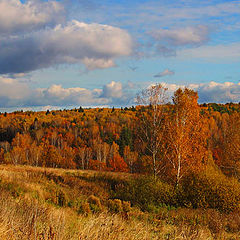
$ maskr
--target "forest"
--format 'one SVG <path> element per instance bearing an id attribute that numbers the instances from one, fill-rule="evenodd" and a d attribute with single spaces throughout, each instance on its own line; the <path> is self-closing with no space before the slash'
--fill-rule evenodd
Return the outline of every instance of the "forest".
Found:
<path id="1" fill-rule="evenodd" d="M 150 174 L 161 178 L 174 184 L 178 184 L 185 175 L 197 172 L 211 163 L 227 176 L 232 176 L 239 180 L 240 176 L 240 105 L 232 103 L 222 104 L 211 103 L 198 105 L 198 93 L 188 89 L 178 89 L 174 94 L 172 103 L 166 102 L 166 90 L 160 84 L 145 90 L 138 96 L 139 105 L 135 107 L 117 109 L 113 108 L 97 108 L 64 110 L 40 112 L 22 111 L 10 113 L 0 113 L 0 162 L 4 164 L 25 165 L 60 168 L 83 169 L 90 169 L 94 170 Z"/>
<path id="2" fill-rule="evenodd" d="M 240 226 L 240 104 L 232 103 L 220 104 L 212 103 L 198 104 L 198 93 L 187 88 L 177 89 L 171 98 L 167 89 L 158 84 L 139 92 L 136 98 L 138 105 L 124 108 L 77 108 L 70 110 L 60 110 L 36 112 L 30 111 L 22 112 L 0 113 L 0 226 L 1 230 L 0 238 L 5 239 L 138 239 L 200 239 L 238 239 Z"/>

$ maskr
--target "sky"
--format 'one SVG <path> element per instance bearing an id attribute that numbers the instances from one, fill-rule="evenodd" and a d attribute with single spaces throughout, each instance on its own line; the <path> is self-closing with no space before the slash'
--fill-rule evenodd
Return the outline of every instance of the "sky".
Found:
<path id="1" fill-rule="evenodd" d="M 0 111 L 31 110 L 39 110 L 80 107 L 122 107 L 135 105 L 136 93 L 154 84 L 160 83 L 169 90 L 169 95 L 180 87 L 188 87 L 199 92 L 199 103 L 208 102 L 224 103 L 229 102 L 240 102 L 240 1 L 213 0 L 209 1 L 185 0 L 149 0 L 100 0 L 0 0 Z"/>

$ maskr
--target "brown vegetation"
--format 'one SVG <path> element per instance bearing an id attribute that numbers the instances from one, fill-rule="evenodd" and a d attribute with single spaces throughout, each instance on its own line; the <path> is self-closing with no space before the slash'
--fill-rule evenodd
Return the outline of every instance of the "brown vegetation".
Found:
<path id="1" fill-rule="evenodd" d="M 235 212 L 231 213 L 222 213 L 212 209 L 207 210 L 199 209 L 174 208 L 163 204 L 149 206 L 148 212 L 141 211 L 135 204 L 117 199 L 113 199 L 111 185 L 113 182 L 122 184 L 122 181 L 131 181 L 131 175 L 107 173 L 102 174 L 97 172 L 91 171 L 53 169 L 17 166 L 2 166 L 0 168 L 1 189 L 0 200 L 0 239 L 90 239 L 147 239 L 234 239 L 238 239 L 240 232 L 240 222 L 239 213 Z M 72 182 L 78 183 L 73 187 Z M 118 186 L 115 193 L 120 191 Z"/>

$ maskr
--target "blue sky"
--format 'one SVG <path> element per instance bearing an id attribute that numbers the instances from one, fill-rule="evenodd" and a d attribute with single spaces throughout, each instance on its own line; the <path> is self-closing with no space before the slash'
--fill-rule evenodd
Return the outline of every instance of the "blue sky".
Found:
<path id="1" fill-rule="evenodd" d="M 162 83 L 173 93 L 177 88 L 187 86 L 199 92 L 199 102 L 240 102 L 240 96 L 240 1 L 205 1 L 187 0 L 169 1 L 165 0 L 153 1 L 140 0 L 136 1 L 84 0 L 61 0 L 57 1 L 25 0 L 0 0 L 0 111 L 20 109 L 39 109 L 82 106 L 124 106 L 134 104 L 135 94 L 143 88 L 155 83 Z"/>

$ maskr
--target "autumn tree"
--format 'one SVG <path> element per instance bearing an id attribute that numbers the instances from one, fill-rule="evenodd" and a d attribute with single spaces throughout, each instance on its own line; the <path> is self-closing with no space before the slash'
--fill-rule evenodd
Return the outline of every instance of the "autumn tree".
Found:
<path id="1" fill-rule="evenodd" d="M 237 177 L 240 178 L 240 117 L 239 113 L 235 113 L 230 116 L 228 121 L 227 122 L 225 134 L 223 135 L 224 139 L 222 146 L 222 153 L 220 167 L 223 171 L 223 172 Z"/>
<path id="2" fill-rule="evenodd" d="M 139 106 L 121 109 L 115 108 L 113 112 L 111 108 L 95 109 L 84 109 L 84 112 L 75 110 L 52 111 L 47 115 L 43 112 L 17 112 L 5 114 L 0 114 L 0 159 L 1 163 L 24 164 L 39 166 L 74 168 L 121 171 L 126 171 L 151 174 L 165 177 L 178 184 L 188 172 L 198 171 L 206 160 L 216 165 L 226 174 L 239 178 L 240 140 L 240 104 L 221 104 L 211 103 L 198 106 L 197 101 L 197 95 L 194 91 L 186 89 L 176 91 L 173 100 L 173 104 L 167 104 L 167 98 L 166 89 L 159 85 L 154 85 L 143 91 L 138 97 Z M 204 158 L 206 150 L 209 157 Z"/>
<path id="3" fill-rule="evenodd" d="M 108 166 L 110 170 L 115 171 L 124 172 L 128 172 L 128 166 L 122 157 L 120 156 L 119 151 L 119 147 L 114 141 L 110 149 L 110 151 L 109 157 L 110 157 L 108 161 Z"/>
<path id="4" fill-rule="evenodd" d="M 92 158 L 92 149 L 85 146 L 84 146 L 80 148 L 77 148 L 76 152 L 77 152 L 75 157 L 76 159 L 77 167 L 82 169 L 85 170 L 83 169 L 88 169 L 89 167 L 89 163 Z"/>
<path id="5" fill-rule="evenodd" d="M 127 164 L 131 174 L 132 173 L 133 173 L 134 164 L 137 162 L 138 154 L 139 153 L 131 151 L 131 150 L 129 146 L 125 146 L 124 151 L 124 160 Z"/>
<path id="6" fill-rule="evenodd" d="M 86 168 L 85 165 L 86 148 L 85 146 L 81 148 L 78 148 L 77 151 L 76 160 L 78 167 L 80 167 L 84 170 Z"/>
<path id="7" fill-rule="evenodd" d="M 173 101 L 173 108 L 167 124 L 167 142 L 168 150 L 166 156 L 166 166 L 168 167 L 168 171 L 169 175 L 173 177 L 175 184 L 178 185 L 182 177 L 186 174 L 188 170 L 194 171 L 199 169 L 204 161 L 207 152 L 206 143 L 207 136 L 205 124 L 202 120 L 200 113 L 200 108 L 197 103 L 198 95 L 195 91 L 185 88 L 184 90 L 180 89 L 174 92 Z"/>
<path id="8" fill-rule="evenodd" d="M 65 143 L 63 147 L 59 152 L 61 156 L 61 161 L 59 163 L 60 167 L 67 168 L 74 168 L 76 167 L 76 163 L 74 162 L 75 156 L 75 152 L 73 148 L 67 145 L 67 143 Z"/>
<path id="9" fill-rule="evenodd" d="M 31 164 L 30 161 L 30 145 L 32 140 L 29 134 L 23 134 L 17 133 L 15 137 L 12 142 L 12 148 L 10 152 L 11 157 L 13 164 Z"/>
<path id="10" fill-rule="evenodd" d="M 35 141 L 31 144 L 29 151 L 30 159 L 30 164 L 34 166 L 40 166 L 41 162 L 41 157 L 43 153 L 43 149 L 41 145 L 38 146 Z"/>
<path id="11" fill-rule="evenodd" d="M 163 144 L 165 129 L 165 119 L 167 96 L 166 92 L 168 88 L 164 88 L 161 84 L 156 84 L 142 91 L 137 97 L 137 101 L 139 105 L 143 105 L 139 112 L 139 120 L 138 125 L 139 127 L 138 136 L 142 145 L 142 148 L 145 149 L 144 154 L 150 157 L 151 161 L 152 169 L 154 177 L 158 175 L 160 171 L 159 167 L 164 154 Z"/>

